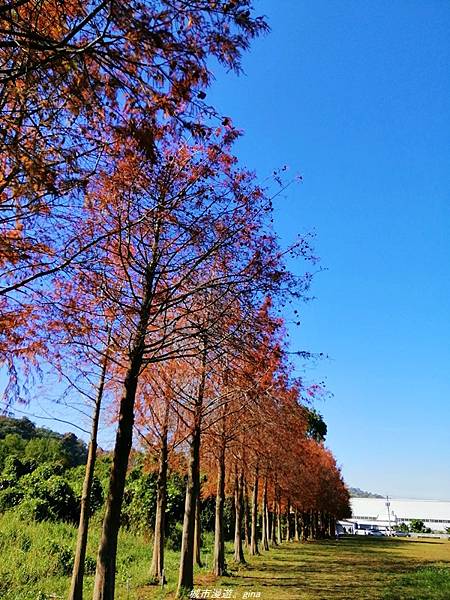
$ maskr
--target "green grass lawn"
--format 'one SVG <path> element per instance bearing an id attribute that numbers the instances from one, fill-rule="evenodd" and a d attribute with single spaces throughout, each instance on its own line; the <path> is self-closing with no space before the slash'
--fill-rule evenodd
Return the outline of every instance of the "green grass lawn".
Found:
<path id="1" fill-rule="evenodd" d="M 403 540 L 383 538 L 349 537 L 338 542 L 329 541 L 301 544 L 285 544 L 281 547 L 252 560 L 248 568 L 232 572 L 233 577 L 221 579 L 221 585 L 233 588 L 236 599 L 258 597 L 262 600 L 401 600 L 450 599 L 450 542 L 446 540 Z M 261 596 L 251 596 L 251 592 L 260 592 Z"/>
<path id="2" fill-rule="evenodd" d="M 446 540 L 349 537 L 339 541 L 326 541 L 302 544 L 289 543 L 250 559 L 246 568 L 233 568 L 231 546 L 227 545 L 227 559 L 231 576 L 216 580 L 210 575 L 211 555 L 208 543 L 203 553 L 204 567 L 196 570 L 196 589 L 210 590 L 208 597 L 213 598 L 213 590 L 220 590 L 222 599 L 227 592 L 236 600 L 346 600 L 450 600 L 450 542 Z M 70 562 L 76 536 L 76 528 L 65 524 L 39 523 L 25 523 L 11 513 L 0 516 L 0 599 L 5 600 L 53 600 L 66 597 L 70 580 Z M 166 573 L 168 584 L 164 590 L 147 585 L 151 550 L 150 540 L 144 536 L 121 531 L 117 567 L 117 600 L 156 600 L 162 598 L 173 598 L 178 574 L 178 552 L 167 552 Z M 88 553 L 92 564 L 95 558 L 99 527 L 97 523 L 90 538 Z M 85 600 L 91 600 L 93 575 L 86 576 Z M 211 543 L 211 536 L 206 535 L 207 541 Z"/>

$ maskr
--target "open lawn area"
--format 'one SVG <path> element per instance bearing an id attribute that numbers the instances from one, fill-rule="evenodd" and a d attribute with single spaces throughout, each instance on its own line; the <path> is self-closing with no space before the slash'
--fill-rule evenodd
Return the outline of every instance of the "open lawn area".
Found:
<path id="1" fill-rule="evenodd" d="M 215 580 L 211 573 L 211 535 L 206 533 L 202 569 L 196 569 L 196 590 L 203 590 L 198 597 L 275 600 L 450 600 L 450 541 L 437 539 L 403 539 L 348 537 L 338 541 L 325 541 L 306 543 L 286 543 L 259 556 L 250 558 L 248 566 L 237 569 L 233 566 L 231 544 L 227 543 L 227 560 L 231 576 Z M 66 524 L 26 523 L 9 513 L 0 517 L 0 599 L 5 600 L 53 600 L 66 598 L 70 580 L 71 558 L 75 541 L 76 528 Z M 179 553 L 168 550 L 166 558 L 166 574 L 169 584 L 163 589 L 147 585 L 152 544 L 148 538 L 122 530 L 119 547 L 116 600 L 155 600 L 173 598 L 177 581 Z M 98 538 L 98 523 L 92 529 L 88 551 L 88 557 L 93 568 Z M 92 599 L 93 576 L 86 575 L 84 600 Z"/>
<path id="2" fill-rule="evenodd" d="M 245 568 L 233 569 L 231 552 L 228 556 L 231 576 L 215 581 L 212 576 L 201 574 L 197 575 L 197 598 L 231 597 L 237 600 L 258 598 L 263 600 L 450 600 L 450 541 L 437 539 L 376 539 L 365 537 L 348 537 L 338 541 L 325 541 L 299 544 L 289 543 L 251 559 Z M 147 588 L 139 595 L 142 600 L 172 597 L 171 584 L 165 593 Z"/>

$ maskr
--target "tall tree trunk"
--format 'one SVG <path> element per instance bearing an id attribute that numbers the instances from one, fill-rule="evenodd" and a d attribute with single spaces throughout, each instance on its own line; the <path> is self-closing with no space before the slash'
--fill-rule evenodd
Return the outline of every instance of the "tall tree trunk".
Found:
<path id="1" fill-rule="evenodd" d="M 282 543 L 282 530 L 281 509 L 281 505 L 279 497 L 277 500 L 277 542 L 280 546 Z"/>
<path id="2" fill-rule="evenodd" d="M 249 505 L 248 494 L 247 483 L 244 478 L 244 543 L 247 548 L 251 547 L 250 546 L 250 513 L 249 515 L 250 510 Z"/>
<path id="3" fill-rule="evenodd" d="M 288 543 L 289 542 L 291 538 L 290 525 L 290 501 L 288 498 L 286 509 L 286 535 L 285 539 Z"/>
<path id="4" fill-rule="evenodd" d="M 213 563 L 213 571 L 216 576 L 222 576 L 225 572 L 225 558 L 224 545 L 223 522 L 223 518 L 225 495 L 225 438 L 223 435 L 218 462 L 217 492 L 216 497 L 215 528 L 214 550 Z"/>
<path id="5" fill-rule="evenodd" d="M 201 500 L 200 496 L 201 490 L 201 486 L 199 482 L 199 490 L 198 495 L 196 500 L 195 511 L 195 516 L 194 539 L 194 562 L 197 566 L 202 567 L 203 565 L 201 559 Z M 200 472 L 200 466 L 199 469 Z"/>
<path id="6" fill-rule="evenodd" d="M 125 393 L 121 400 L 120 406 L 119 419 L 110 478 L 106 507 L 98 553 L 93 600 L 114 600 L 115 580 L 115 569 L 118 533 L 120 525 L 120 518 L 129 454 L 131 449 L 134 418 L 134 403 L 138 377 L 142 356 L 133 358 L 132 364 L 128 370 L 125 383 Z"/>
<path id="7" fill-rule="evenodd" d="M 317 531 L 316 512 L 312 510 L 310 512 L 310 535 L 313 540 L 317 540 Z"/>
<path id="8" fill-rule="evenodd" d="M 277 507 L 276 500 L 273 501 L 272 509 L 271 530 L 271 535 L 270 537 L 272 546 L 276 546 L 277 545 L 276 532 L 276 513 Z"/>
<path id="9" fill-rule="evenodd" d="M 302 530 L 303 532 L 303 536 L 302 534 L 303 541 L 308 541 L 306 540 L 310 539 L 311 534 L 310 519 L 310 513 L 305 511 L 302 514 L 302 520 L 303 526 Z"/>
<path id="10" fill-rule="evenodd" d="M 165 427 L 162 433 L 159 462 L 159 467 L 157 483 L 157 488 L 156 511 L 154 533 L 153 553 L 151 567 L 151 576 L 154 582 L 165 583 L 164 568 L 164 547 L 165 515 L 167 500 L 167 485 L 168 455 L 167 428 Z"/>
<path id="11" fill-rule="evenodd" d="M 151 303 L 153 298 L 153 286 L 157 257 L 156 251 L 159 243 L 159 224 L 158 224 L 152 249 L 154 257 L 145 274 L 144 290 L 136 333 L 130 353 L 128 367 L 125 377 L 122 396 L 119 409 L 118 424 L 109 483 L 109 487 L 98 552 L 93 596 L 93 600 L 114 600 L 117 544 L 121 512 L 129 455 L 131 450 L 134 419 L 134 408 L 137 386 L 142 365 Z"/>
<path id="12" fill-rule="evenodd" d="M 238 477 L 237 465 L 235 471 L 235 525 L 234 548 L 234 561 L 237 563 L 245 563 L 242 540 L 242 531 L 243 509 L 243 472 Z"/>
<path id="13" fill-rule="evenodd" d="M 294 541 L 298 542 L 299 540 L 299 533 L 298 514 L 298 510 L 296 507 L 294 510 Z"/>
<path id="14" fill-rule="evenodd" d="M 268 531 L 268 515 L 267 492 L 267 476 L 264 479 L 264 485 L 262 507 L 262 545 L 264 550 L 269 550 Z"/>
<path id="15" fill-rule="evenodd" d="M 336 520 L 334 515 L 330 515 L 329 518 L 329 534 L 330 538 L 334 538 L 336 534 Z"/>
<path id="16" fill-rule="evenodd" d="M 197 499 L 199 494 L 199 469 L 200 447 L 200 427 L 196 427 L 193 433 L 190 448 L 190 452 L 188 470 L 188 477 L 186 491 L 181 553 L 177 596 L 182 597 L 189 593 L 193 587 L 194 549 L 195 525 L 195 516 Z"/>
<path id="17" fill-rule="evenodd" d="M 91 436 L 89 446 L 81 499 L 79 525 L 78 529 L 77 540 L 71 584 L 68 600 L 82 600 L 83 594 L 83 587 L 84 567 L 88 535 L 90 506 L 90 498 L 96 460 L 97 438 L 101 404 L 103 395 L 108 360 L 109 334 L 108 332 L 108 340 L 104 357 L 103 357 L 99 382 L 93 411 L 92 420 Z"/>
<path id="18" fill-rule="evenodd" d="M 256 467 L 253 490 L 252 501 L 252 512 L 251 529 L 250 552 L 251 555 L 255 555 L 259 554 L 258 545 L 257 527 L 258 505 L 258 485 L 259 481 L 258 472 L 258 467 Z"/>
<path id="19" fill-rule="evenodd" d="M 185 504 L 179 574 L 177 593 L 178 598 L 188 595 L 193 588 L 194 584 L 193 574 L 194 564 L 194 548 L 196 504 L 199 497 L 200 487 L 200 452 L 202 412 L 206 377 L 206 352 L 207 345 L 205 339 L 203 348 L 201 377 L 196 402 L 194 418 L 194 429 L 191 437 Z"/>

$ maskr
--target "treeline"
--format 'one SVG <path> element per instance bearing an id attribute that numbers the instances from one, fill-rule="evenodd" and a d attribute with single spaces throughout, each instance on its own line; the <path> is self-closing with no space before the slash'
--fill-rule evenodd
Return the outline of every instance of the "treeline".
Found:
<path id="1" fill-rule="evenodd" d="M 374 493 L 365 491 L 360 489 L 360 488 L 349 487 L 348 489 L 351 497 L 366 498 L 383 498 L 383 496 L 379 494 Z"/>
<path id="2" fill-rule="evenodd" d="M 38 428 L 27 418 L 19 419 L 0 417 L 0 512 L 14 510 L 27 520 L 78 522 L 87 453 L 86 444 L 72 433 L 60 434 L 46 428 Z M 121 526 L 134 530 L 150 531 L 156 512 L 156 489 L 157 475 L 148 456 L 141 452 L 134 452 L 131 460 L 124 493 L 125 500 L 121 518 Z M 166 537 L 173 538 L 171 544 L 179 549 L 181 540 L 180 529 L 175 526 L 182 522 L 185 483 L 182 474 L 174 472 L 169 474 L 167 493 L 168 501 Z M 111 464 L 111 454 L 102 451 L 97 457 L 90 495 L 90 515 L 101 512 L 108 487 L 108 481 Z"/>
<path id="3" fill-rule="evenodd" d="M 31 469 L 44 462 L 57 462 L 66 467 L 74 467 L 86 464 L 87 454 L 87 445 L 72 433 L 60 434 L 46 428 L 37 428 L 28 418 L 16 419 L 0 416 L 0 470 L 4 468 L 7 459 L 18 458 L 26 468 Z"/>
<path id="4" fill-rule="evenodd" d="M 25 401 L 32 395 L 34 377 L 58 376 L 77 408 L 82 399 L 92 410 L 92 427 L 79 503 L 79 528 L 69 600 L 81 600 L 86 550 L 98 458 L 97 440 L 104 406 L 116 417 L 117 431 L 111 458 L 95 577 L 93 600 L 114 599 L 118 532 L 128 506 L 129 464 L 133 440 L 139 440 L 158 463 L 152 575 L 157 580 L 163 577 L 169 470 L 186 478 L 178 594 L 182 597 L 193 588 L 193 563 L 199 556 L 201 498 L 215 496 L 214 573 L 225 572 L 224 535 L 227 498 L 234 498 L 235 560 L 243 561 L 242 543 L 246 541 L 251 554 L 289 537 L 331 535 L 335 519 L 348 511 L 348 495 L 331 453 L 323 446 L 324 424 L 306 408 L 322 389 L 295 376 L 292 355 L 305 362 L 311 355 L 288 347 L 288 334 L 281 314 L 299 326 L 298 303 L 309 298 L 310 268 L 317 261 L 307 234 L 281 248 L 274 226 L 274 203 L 290 183 L 283 168 L 262 185 L 233 155 L 233 145 L 240 134 L 230 119 L 206 103 L 213 58 L 231 70 L 240 71 L 241 57 L 252 39 L 269 29 L 264 19 L 255 15 L 249 0 L 129 1 L 103 0 L 70 2 L 22 0 L 0 7 L 0 359 L 7 374 L 6 402 Z M 42 465 L 20 476 L 16 488 L 37 478 Z M 45 444 L 37 436 L 26 443 L 25 456 L 29 444 Z M 48 482 L 64 475 L 48 472 Z M 201 486 L 201 472 L 208 478 Z"/>
<path id="5" fill-rule="evenodd" d="M 203 532 L 215 532 L 214 569 L 221 574 L 226 574 L 225 554 L 218 555 L 218 545 L 233 539 L 235 548 L 234 561 L 245 564 L 245 551 L 255 554 L 288 540 L 304 541 L 334 536 L 334 522 L 337 517 L 345 517 L 348 510 L 348 498 L 337 469 L 335 482 L 326 481 L 334 467 L 333 458 L 322 448 L 323 434 L 326 427 L 318 413 L 305 408 L 302 417 L 304 423 L 302 452 L 305 460 L 303 478 L 297 473 L 293 481 L 294 486 L 301 485 L 290 490 L 281 484 L 282 469 L 275 474 L 266 469 L 260 469 L 261 483 L 259 494 L 255 496 L 255 482 L 250 463 L 236 460 L 237 443 L 229 444 L 231 474 L 227 477 L 222 496 L 217 488 L 217 473 L 210 447 L 204 450 L 204 465 L 199 478 L 200 490 L 195 518 L 195 561 L 201 564 L 200 546 Z M 80 516 L 81 495 L 85 471 L 86 445 L 72 433 L 60 434 L 45 428 L 38 428 L 27 418 L 19 419 L 0 417 L 1 470 L 0 475 L 0 512 L 13 510 L 26 520 L 77 522 Z M 157 459 L 164 447 L 157 444 L 150 446 L 148 437 L 141 443 L 142 449 L 132 453 L 125 486 L 121 526 L 133 530 L 154 533 L 154 556 L 160 557 L 158 562 L 153 561 L 151 575 L 159 584 L 164 572 L 164 547 L 180 551 L 182 544 L 187 462 L 184 451 L 174 449 L 165 476 L 165 486 L 161 480 Z M 101 452 L 97 457 L 90 493 L 89 515 L 101 514 L 108 487 L 111 453 Z M 27 449 L 34 439 L 40 441 L 39 451 L 31 456 Z M 87 557 L 84 564 L 92 572 L 91 558 Z M 73 560 L 66 556 L 66 565 L 73 565 Z M 312 450 L 318 453 L 316 457 L 306 454 Z M 165 505 L 164 516 L 160 511 L 161 502 Z M 69 453 L 65 440 L 70 440 Z M 327 493 L 332 496 L 332 501 L 326 499 Z"/>

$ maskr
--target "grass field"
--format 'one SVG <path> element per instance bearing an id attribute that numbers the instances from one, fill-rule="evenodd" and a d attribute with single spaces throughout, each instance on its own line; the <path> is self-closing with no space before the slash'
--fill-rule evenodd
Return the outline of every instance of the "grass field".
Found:
<path id="1" fill-rule="evenodd" d="M 236 600 L 249 600 L 255 598 L 262 600 L 450 600 L 450 541 L 430 539 L 401 539 L 349 537 L 339 541 L 327 541 L 302 544 L 290 543 L 251 559 L 245 568 L 233 569 L 231 547 L 226 552 L 231 576 L 216 581 L 209 573 L 211 566 L 211 555 L 208 544 L 203 554 L 204 568 L 196 570 L 196 587 L 208 598 L 230 596 Z M 0 515 L 0 599 L 5 600 L 46 600 L 65 599 L 68 590 L 71 557 L 76 535 L 75 528 L 65 524 L 37 523 L 24 523 L 11 514 Z M 168 583 L 164 590 L 146 585 L 150 560 L 150 542 L 145 537 L 122 531 L 119 546 L 116 600 L 152 600 L 173 598 L 178 568 L 178 553 L 167 552 L 166 572 Z M 93 528 L 88 551 L 92 567 L 95 556 L 99 526 Z M 91 600 L 93 576 L 86 576 L 85 599 Z"/>
<path id="2" fill-rule="evenodd" d="M 258 597 L 262 600 L 417 600 L 450 599 L 450 542 L 446 540 L 402 540 L 359 537 L 348 537 L 338 542 L 328 541 L 303 544 L 286 544 L 282 547 L 253 560 L 247 569 L 233 572 L 234 576 L 221 581 L 223 586 L 232 587 L 237 599 Z M 252 596 L 249 592 L 260 592 L 261 596 Z"/>

